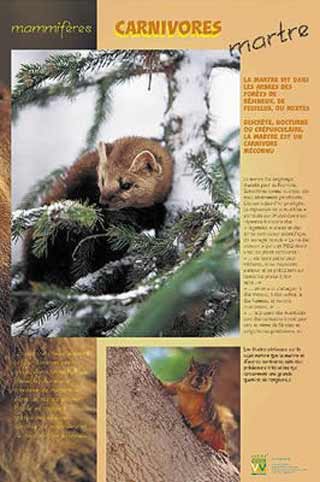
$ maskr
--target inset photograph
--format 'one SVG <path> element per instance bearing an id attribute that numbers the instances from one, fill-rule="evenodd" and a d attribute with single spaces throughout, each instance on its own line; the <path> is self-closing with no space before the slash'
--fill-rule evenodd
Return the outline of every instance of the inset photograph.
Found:
<path id="1" fill-rule="evenodd" d="M 182 482 L 200 480 L 239 481 L 240 459 L 240 348 L 167 348 L 152 347 L 143 349 L 133 348 L 107 348 L 107 422 L 106 433 L 107 449 L 106 453 L 107 481 L 150 480 L 154 482 Z"/>
<path id="2" fill-rule="evenodd" d="M 149 50 L 59 51 L 15 50 L 12 54 L 12 185 L 13 207 L 12 232 L 13 244 L 12 267 L 12 335 L 51 337 L 194 337 L 239 336 L 239 243 L 240 161 L 239 157 L 240 91 L 239 61 L 223 50 Z"/>

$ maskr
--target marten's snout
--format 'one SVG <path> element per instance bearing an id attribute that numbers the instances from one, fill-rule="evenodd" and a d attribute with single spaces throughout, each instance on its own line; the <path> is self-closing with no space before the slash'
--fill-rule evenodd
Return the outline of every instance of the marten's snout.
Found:
<path id="1" fill-rule="evenodd" d="M 106 192 L 108 193 L 101 193 L 99 200 L 99 202 L 100 204 L 105 206 L 108 207 L 109 203 L 113 201 L 114 200 L 116 196 L 115 193 L 111 192 Z"/>

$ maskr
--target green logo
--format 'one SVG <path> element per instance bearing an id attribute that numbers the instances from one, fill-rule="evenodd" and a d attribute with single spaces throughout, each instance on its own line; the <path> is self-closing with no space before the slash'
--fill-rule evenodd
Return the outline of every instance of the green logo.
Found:
<path id="1" fill-rule="evenodd" d="M 266 455 L 255 455 L 251 457 L 251 475 L 267 475 L 267 459 Z"/>

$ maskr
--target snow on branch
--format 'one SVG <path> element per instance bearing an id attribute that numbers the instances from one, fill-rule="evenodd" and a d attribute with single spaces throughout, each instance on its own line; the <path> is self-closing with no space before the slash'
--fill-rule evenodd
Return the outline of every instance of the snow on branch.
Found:
<path id="1" fill-rule="evenodd" d="M 47 252 L 47 245 L 49 238 L 53 239 L 60 228 L 79 231 L 87 229 L 92 230 L 97 223 L 101 222 L 100 212 L 94 207 L 75 201 L 66 200 L 54 203 L 48 206 L 44 206 L 27 210 L 19 209 L 13 213 L 12 222 L 12 236 L 14 241 L 22 236 L 27 229 L 33 228 L 33 233 L 32 235 L 34 240 L 33 251 L 36 256 L 41 256 Z"/>
<path id="2" fill-rule="evenodd" d="M 154 51 L 142 50 L 101 50 L 97 51 L 91 51 L 85 54 L 79 52 L 73 53 L 50 55 L 43 63 L 25 64 L 22 65 L 16 77 L 16 81 L 12 96 L 13 107 L 22 106 L 30 94 L 35 102 L 35 98 L 32 94 L 49 81 L 57 83 L 60 82 L 60 87 L 64 86 L 69 88 L 69 95 L 72 95 L 73 90 L 79 87 L 84 87 L 85 83 L 89 79 L 88 75 L 101 73 L 108 74 L 114 70 L 120 73 L 126 73 L 127 77 L 131 75 L 140 75 L 144 73 L 163 71 L 172 63 L 183 56 L 183 52 L 178 50 L 158 50 Z M 60 92 L 55 90 L 56 95 L 60 94 L 62 95 L 68 93 L 62 89 Z"/>
<path id="3" fill-rule="evenodd" d="M 233 68 L 238 61 L 234 59 L 225 51 L 186 51 L 184 57 L 180 62 L 179 67 L 168 80 L 169 86 L 169 97 L 167 111 L 164 121 L 165 142 L 170 147 L 179 169 L 176 170 L 176 176 L 172 198 L 172 205 L 175 201 L 175 193 L 181 190 L 185 175 L 196 167 L 195 178 L 199 183 L 200 188 L 208 190 L 214 202 L 218 202 L 225 206 L 234 202 L 232 188 L 221 154 L 224 150 L 229 149 L 229 142 L 225 142 L 221 145 L 210 139 L 208 134 L 211 117 L 211 113 L 209 100 L 211 84 L 210 79 L 213 67 L 224 67 Z"/>
<path id="4" fill-rule="evenodd" d="M 49 240 L 53 242 L 59 230 L 80 234 L 79 241 L 72 254 L 74 284 L 68 289 L 28 282 L 24 277 L 23 267 L 15 273 L 13 298 L 23 307 L 28 306 L 13 327 L 14 334 L 53 336 L 137 336 L 142 335 L 195 336 L 215 336 L 223 333 L 228 318 L 232 319 L 228 326 L 238 319 L 239 279 L 239 213 L 230 178 L 239 167 L 238 130 L 219 143 L 209 137 L 209 126 L 212 114 L 210 103 L 211 74 L 213 68 L 239 69 L 239 59 L 231 58 L 227 51 L 107 51 L 70 54 L 55 54 L 40 64 L 23 65 L 19 72 L 13 96 L 13 109 L 17 112 L 28 104 L 46 106 L 51 100 L 61 96 L 73 97 L 92 87 L 97 90 L 92 124 L 87 134 L 86 143 L 90 148 L 94 145 L 101 126 L 111 112 L 114 87 L 134 76 L 148 74 L 150 88 L 153 73 L 165 73 L 168 87 L 168 105 L 163 121 L 163 140 L 175 160 L 176 172 L 172 195 L 167 205 L 169 212 L 165 225 L 157 232 L 133 230 L 126 223 L 131 215 L 121 211 L 112 213 L 109 218 L 104 211 L 105 230 L 97 235 L 96 224 L 102 222 L 101 211 L 95 207 L 73 201 L 63 201 L 47 206 L 37 207 L 39 201 L 58 176 L 63 176 L 62 170 L 52 174 L 29 193 L 13 216 L 12 233 L 15 240 L 29 230 L 33 238 L 33 249 L 36 256 L 45 256 Z M 106 249 L 123 252 L 123 256 L 92 273 L 90 262 L 97 237 L 105 237 Z M 176 203 L 176 192 L 188 191 L 187 174 L 194 188 L 203 196 L 198 207 Z M 203 327 L 193 326 L 188 333 L 188 307 L 199 302 L 201 309 L 194 318 Z M 235 218 L 231 219 L 230 211 L 234 208 Z"/>

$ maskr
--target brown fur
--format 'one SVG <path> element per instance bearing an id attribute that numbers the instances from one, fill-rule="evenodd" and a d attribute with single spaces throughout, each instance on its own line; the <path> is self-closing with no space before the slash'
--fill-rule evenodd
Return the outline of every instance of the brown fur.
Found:
<path id="1" fill-rule="evenodd" d="M 175 395 L 177 399 L 177 405 L 186 422 L 200 440 L 209 445 L 215 450 L 229 451 L 229 442 L 230 434 L 237 429 L 237 424 L 231 412 L 227 407 L 216 404 L 214 396 L 214 375 L 216 368 L 216 363 L 214 362 L 209 365 L 196 362 L 192 360 L 188 371 L 183 379 L 175 383 L 164 383 L 165 388 L 171 395 Z"/>
<path id="2" fill-rule="evenodd" d="M 28 341 L 15 339 L 11 344 L 11 356 L 6 356 L 11 368 L 11 375 L 7 371 L 6 390 L 0 401 L 0 481 L 5 482 L 94 482 L 96 478 L 95 455 L 96 434 L 95 401 L 96 384 L 94 376 L 96 360 L 94 340 L 66 339 L 45 340 L 41 339 Z M 34 427 L 37 409 L 41 412 L 42 422 L 37 421 L 36 432 L 28 436 L 23 429 L 18 433 L 15 427 L 15 414 L 14 401 L 19 391 L 17 384 L 22 383 L 31 374 L 32 379 L 46 380 L 51 389 L 49 393 L 51 402 L 47 406 L 43 403 L 34 403 L 31 396 L 28 397 L 23 408 L 23 413 L 30 413 L 27 424 Z M 51 362 L 53 353 L 59 353 L 62 358 L 70 358 L 69 366 L 76 370 L 72 375 L 71 383 L 80 390 L 79 398 L 69 403 L 59 397 L 59 392 L 56 388 L 58 381 Z M 56 427 L 50 416 L 57 407 L 63 418 L 63 423 L 54 437 L 52 430 Z M 85 426 L 84 437 L 75 437 L 72 427 Z M 82 354 L 85 349 L 86 355 Z"/>
<path id="3" fill-rule="evenodd" d="M 10 336 L 9 317 L 9 299 L 10 223 L 9 181 L 10 163 L 10 96 L 8 90 L 0 88 L 0 159 L 1 167 L 0 190 L 0 234 L 1 254 L 0 259 L 1 303 L 0 326 L 0 482 L 92 482 L 96 480 L 95 458 L 96 430 L 95 402 L 96 386 L 95 379 L 96 363 L 95 340 L 67 339 L 54 340 L 50 339 L 29 339 Z M 31 411 L 30 424 L 34 425 L 35 409 L 39 409 L 43 417 L 42 423 L 31 438 L 22 433 L 19 439 L 15 426 L 14 402 L 19 392 L 18 385 L 31 375 L 33 379 L 48 380 L 50 388 L 51 401 L 47 407 L 43 402 L 36 405 L 30 396 L 25 402 L 24 413 Z M 68 403 L 60 397 L 56 385 L 58 381 L 51 361 L 54 353 L 58 353 L 62 358 L 69 357 L 70 367 L 74 369 L 71 381 L 80 391 L 78 399 Z M 58 406 L 64 416 L 65 423 L 59 429 L 58 438 L 52 438 L 52 423 L 49 418 L 45 422 L 45 415 L 50 415 L 54 406 Z M 62 437 L 71 433 L 69 429 L 80 424 L 86 426 L 84 438 Z"/>
<path id="4" fill-rule="evenodd" d="M 10 96 L 8 91 L 4 86 L 0 86 L 0 183 L 0 375 L 0 396 L 4 389 L 7 379 L 12 377 L 12 368 L 10 362 L 10 336 L 9 313 L 9 285 L 10 281 L 9 277 L 10 265 L 10 181 L 9 177 L 10 167 L 10 106 Z"/>
<path id="5" fill-rule="evenodd" d="M 10 183 L 10 150 L 11 138 L 10 113 L 11 109 L 10 94 L 7 88 L 0 85 L 0 118 L 1 122 L 0 135 L 0 168 L 1 176 L 4 180 L 9 189 Z"/>
<path id="6" fill-rule="evenodd" d="M 33 231 L 29 230 L 26 236 L 24 246 L 25 273 L 27 281 L 41 281 L 62 286 L 71 286 L 78 277 L 74 273 L 74 252 L 80 242 L 90 234 L 104 234 L 110 223 L 116 222 L 112 211 L 120 211 L 123 218 L 122 222 L 131 226 L 138 232 L 147 229 L 158 229 L 163 225 L 166 213 L 163 203 L 170 192 L 173 172 L 173 162 L 168 152 L 156 141 L 139 137 L 124 137 L 111 144 L 100 143 L 98 150 L 84 154 L 70 167 L 65 175 L 54 183 L 49 193 L 42 201 L 43 205 L 67 199 L 98 205 L 102 210 L 103 224 L 95 227 L 94 233 L 73 233 L 71 237 L 63 228 L 49 245 L 47 256 L 36 258 L 32 251 L 33 239 Z M 94 243 L 93 253 L 84 274 L 95 271 L 108 262 L 121 259 L 128 248 L 113 250 L 105 238 L 97 237 Z M 127 286 L 125 273 L 117 282 L 112 284 L 108 292 L 121 292 Z"/>
<path id="7" fill-rule="evenodd" d="M 8 320 L 9 312 L 9 285 L 10 255 L 10 140 L 10 108 L 11 108 L 9 91 L 0 85 L 0 254 L 0 315 Z"/>
<path id="8" fill-rule="evenodd" d="M 98 183 L 101 195 L 100 200 L 103 204 L 107 204 L 108 208 L 114 210 L 129 207 L 141 208 L 151 206 L 157 203 L 161 203 L 165 201 L 171 189 L 173 172 L 173 163 L 168 151 L 161 146 L 158 142 L 150 139 L 139 137 L 126 137 L 116 141 L 112 144 L 105 144 L 106 158 L 100 160 L 98 171 Z M 126 184 L 131 187 L 128 190 L 122 189 Z"/>
<path id="9" fill-rule="evenodd" d="M 113 195 L 113 199 L 108 202 L 108 208 L 113 210 L 128 207 L 147 207 L 165 201 L 171 189 L 173 172 L 173 162 L 167 150 L 162 147 L 158 142 L 140 137 L 124 137 L 112 143 L 104 144 L 107 157 L 107 164 L 102 167 L 99 161 L 99 154 L 97 150 L 85 154 L 71 166 L 64 179 L 56 182 L 48 196 L 44 199 L 42 204 L 48 204 L 63 199 L 79 199 L 79 190 L 83 184 L 84 179 L 99 186 L 100 198 L 96 202 L 102 201 L 102 204 L 107 204 L 104 200 Z M 139 154 L 147 150 L 151 151 L 161 167 L 161 172 L 144 165 L 137 166 L 133 165 L 134 161 Z M 123 184 L 129 182 L 134 184 L 130 190 L 122 191 L 119 181 L 120 177 Z M 70 196 L 71 190 L 74 195 Z"/>

